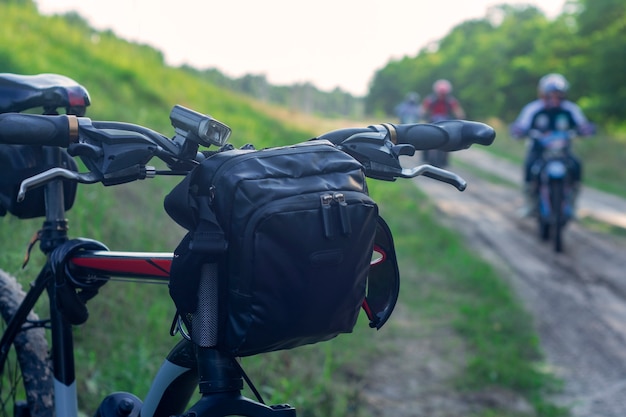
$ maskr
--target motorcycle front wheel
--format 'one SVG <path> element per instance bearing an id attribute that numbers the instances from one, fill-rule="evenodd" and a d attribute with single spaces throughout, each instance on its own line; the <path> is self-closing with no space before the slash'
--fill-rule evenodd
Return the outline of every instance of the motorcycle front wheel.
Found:
<path id="1" fill-rule="evenodd" d="M 539 236 L 542 241 L 546 241 L 549 239 L 550 235 L 550 223 L 544 219 L 540 217 L 539 218 L 538 220 Z"/>
<path id="2" fill-rule="evenodd" d="M 552 181 L 550 187 L 550 191 L 552 211 L 553 239 L 553 244 L 555 252 L 562 252 L 563 249 L 562 234 L 564 223 L 563 208 L 564 210 L 564 185 L 562 181 Z"/>

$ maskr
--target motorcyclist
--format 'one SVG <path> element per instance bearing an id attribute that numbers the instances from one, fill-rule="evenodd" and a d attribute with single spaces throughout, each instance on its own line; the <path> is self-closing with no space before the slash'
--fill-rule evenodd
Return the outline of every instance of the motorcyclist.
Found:
<path id="1" fill-rule="evenodd" d="M 516 139 L 530 137 L 524 164 L 524 180 L 523 191 L 525 199 L 521 214 L 526 217 L 532 215 L 536 207 L 536 193 L 533 187 L 531 170 L 534 163 L 541 157 L 543 150 L 541 137 L 555 131 L 575 133 L 582 136 L 588 136 L 595 133 L 595 127 L 587 119 L 578 105 L 564 98 L 570 85 L 563 75 L 556 73 L 544 75 L 538 82 L 538 98 L 524 106 L 519 115 L 510 128 L 511 135 Z M 569 151 L 571 176 L 573 181 L 574 207 L 579 192 L 582 175 L 582 167 L 579 159 Z"/>
<path id="2" fill-rule="evenodd" d="M 452 84 L 447 79 L 439 79 L 433 83 L 433 93 L 423 99 L 421 106 L 422 115 L 428 122 L 435 122 L 443 120 L 456 119 L 465 119 L 465 113 L 458 100 L 452 94 Z"/>
<path id="3" fill-rule="evenodd" d="M 424 121 L 432 123 L 444 120 L 459 119 L 465 119 L 465 113 L 458 100 L 452 94 L 452 86 L 451 82 L 445 79 L 439 79 L 433 83 L 433 93 L 424 98 L 421 105 L 421 111 Z M 448 163 L 448 156 L 447 152 L 435 150 L 423 151 L 423 160 L 436 166 L 441 167 L 445 167 Z"/>
<path id="4" fill-rule="evenodd" d="M 403 101 L 395 107 L 395 113 L 400 123 L 405 124 L 412 123 L 418 123 L 421 117 L 420 102 L 419 104 L 420 96 L 415 92 L 411 92 L 406 95 L 404 102 Z"/>

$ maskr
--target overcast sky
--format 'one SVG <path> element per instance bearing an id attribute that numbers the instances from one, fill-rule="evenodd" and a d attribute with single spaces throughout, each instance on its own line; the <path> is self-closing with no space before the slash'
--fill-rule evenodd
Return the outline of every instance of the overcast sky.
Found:
<path id="1" fill-rule="evenodd" d="M 119 37 L 148 44 L 162 51 L 168 64 L 175 65 L 186 63 L 198 68 L 216 68 L 232 78 L 248 73 L 263 75 L 273 84 L 290 84 L 298 82 L 310 82 L 326 91 L 339 87 L 355 95 L 364 95 L 375 72 L 393 59 L 416 55 L 422 47 L 445 36 L 453 27 L 466 20 L 485 17 L 488 7 L 503 3 L 536 5 L 550 17 L 558 16 L 566 0 L 499 1 L 495 0 L 319 0 L 307 2 L 295 0 L 66 0 L 36 0 L 40 11 L 45 14 L 78 11 L 95 29 L 112 29 Z"/>

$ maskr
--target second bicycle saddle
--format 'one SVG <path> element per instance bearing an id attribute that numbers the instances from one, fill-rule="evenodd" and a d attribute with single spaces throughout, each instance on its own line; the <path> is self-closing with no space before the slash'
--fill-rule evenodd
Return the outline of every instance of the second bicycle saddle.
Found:
<path id="1" fill-rule="evenodd" d="M 24 75 L 8 73 L 0 73 L 0 113 L 15 112 L 20 112 L 31 109 L 43 107 L 45 114 L 56 114 L 57 109 L 64 108 L 67 114 L 74 114 L 78 116 L 84 116 L 86 109 L 90 104 L 89 92 L 80 84 L 68 77 L 51 73 L 32 75 Z"/>

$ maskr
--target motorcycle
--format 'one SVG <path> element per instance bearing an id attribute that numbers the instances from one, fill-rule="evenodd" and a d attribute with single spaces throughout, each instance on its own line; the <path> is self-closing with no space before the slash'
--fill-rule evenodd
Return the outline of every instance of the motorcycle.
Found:
<path id="1" fill-rule="evenodd" d="M 533 165 L 531 169 L 534 187 L 536 207 L 535 211 L 540 238 L 545 241 L 552 240 L 555 252 L 562 252 L 563 248 L 562 233 L 567 224 L 574 216 L 574 204 L 577 186 L 571 175 L 571 167 L 572 159 L 569 151 L 574 134 L 569 131 L 555 131 L 547 133 L 536 133 L 532 136 L 541 142 L 543 149 L 542 156 Z"/>

